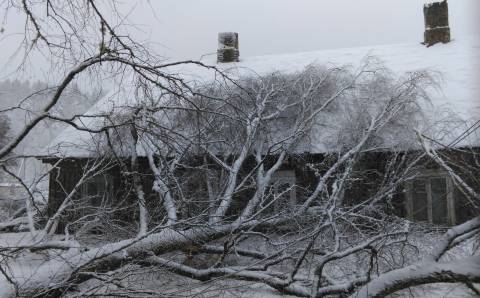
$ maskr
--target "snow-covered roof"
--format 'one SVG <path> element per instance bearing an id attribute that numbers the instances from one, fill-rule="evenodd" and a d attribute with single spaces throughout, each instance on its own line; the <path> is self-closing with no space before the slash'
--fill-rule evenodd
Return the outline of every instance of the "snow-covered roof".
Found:
<path id="1" fill-rule="evenodd" d="M 276 71 L 287 73 L 300 71 L 310 64 L 345 65 L 359 66 L 366 56 L 374 56 L 380 59 L 386 67 L 398 74 L 420 70 L 427 70 L 438 72 L 441 78 L 439 90 L 431 90 L 431 104 L 424 105 L 424 110 L 428 111 L 432 117 L 449 117 L 454 116 L 466 121 L 459 126 L 452 123 L 452 128 L 451 140 L 467 129 L 469 125 L 480 119 L 480 39 L 472 37 L 463 37 L 453 40 L 447 44 L 437 44 L 431 47 L 427 47 L 419 43 L 372 46 L 326 50 L 310 52 L 269 56 L 247 57 L 242 57 L 240 62 L 232 63 L 216 64 L 216 57 L 210 56 L 203 60 L 204 64 L 216 66 L 233 77 L 245 76 L 250 73 L 265 74 Z M 97 149 L 92 147 L 92 134 L 76 130 L 70 126 L 58 136 L 49 146 L 47 154 L 60 154 L 70 156 L 87 156 Z M 90 109 L 87 114 L 94 115 L 107 112 L 114 108 L 122 106 L 134 97 L 133 91 L 124 90 L 112 92 Z M 194 64 L 178 65 L 173 71 L 183 77 L 187 81 L 199 84 L 212 81 L 216 75 L 214 71 Z M 478 145 L 478 130 L 473 142 L 472 135 L 456 145 Z M 95 118 L 82 118 L 79 124 L 88 127 L 96 126 Z M 452 112 L 446 116 L 445 110 Z"/>

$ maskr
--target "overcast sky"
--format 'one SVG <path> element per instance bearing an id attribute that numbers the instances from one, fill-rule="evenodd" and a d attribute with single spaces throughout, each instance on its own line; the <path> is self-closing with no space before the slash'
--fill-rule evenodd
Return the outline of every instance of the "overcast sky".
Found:
<path id="1" fill-rule="evenodd" d="M 125 12 L 132 10 L 129 19 L 138 25 L 143 32 L 136 38 L 154 42 L 157 50 L 166 57 L 177 59 L 199 59 L 201 55 L 215 52 L 217 45 L 217 33 L 221 31 L 235 31 L 239 33 L 241 56 L 249 56 L 319 50 L 323 49 L 369 45 L 398 43 L 421 42 L 424 28 L 422 7 L 425 0 L 235 0 L 124 0 L 122 8 Z M 479 15 L 480 11 L 480 0 L 450 0 L 450 21 L 453 38 L 468 35 L 480 35 Z M 7 58 L 18 44 L 5 37 L 21 33 L 24 18 L 12 18 L 7 24 L 0 42 L 0 68 L 5 65 Z"/>
<path id="2" fill-rule="evenodd" d="M 426 0 L 235 0 L 150 0 L 156 18 L 150 13 L 144 14 L 150 8 L 145 3 L 137 6 L 136 10 L 143 20 L 148 20 L 149 33 L 152 39 L 159 42 L 164 46 L 163 51 L 170 56 L 182 58 L 196 58 L 202 54 L 215 51 L 217 33 L 221 31 L 235 31 L 239 33 L 241 54 L 246 56 L 318 50 L 320 49 L 411 42 L 422 42 L 424 27 L 423 18 L 423 4 Z M 449 0 L 452 36 L 480 34 L 478 0 Z"/>

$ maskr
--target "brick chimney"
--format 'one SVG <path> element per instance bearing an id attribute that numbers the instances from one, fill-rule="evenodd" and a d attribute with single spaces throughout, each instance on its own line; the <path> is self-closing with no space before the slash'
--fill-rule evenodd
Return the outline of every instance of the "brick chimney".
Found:
<path id="1" fill-rule="evenodd" d="M 222 63 L 235 62 L 239 62 L 239 48 L 238 33 L 234 32 L 222 32 L 218 34 L 218 43 L 217 58 L 217 62 Z"/>
<path id="2" fill-rule="evenodd" d="M 446 43 L 450 42 L 450 31 L 448 15 L 448 5 L 447 0 L 443 0 L 442 2 L 437 2 L 425 4 L 423 9 L 424 13 L 425 26 L 424 39 L 424 44 L 428 47 L 440 42 L 442 43 Z"/>

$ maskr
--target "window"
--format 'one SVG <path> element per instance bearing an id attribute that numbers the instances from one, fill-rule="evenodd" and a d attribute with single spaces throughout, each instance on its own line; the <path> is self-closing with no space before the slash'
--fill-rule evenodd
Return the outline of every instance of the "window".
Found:
<path id="1" fill-rule="evenodd" d="M 455 224 L 459 224 L 463 223 L 472 218 L 478 215 L 476 211 L 477 210 L 474 205 L 474 201 L 468 198 L 462 191 L 455 187 L 454 191 L 455 205 L 455 220 L 456 220 Z"/>
<path id="2" fill-rule="evenodd" d="M 435 171 L 425 171 L 420 177 L 415 179 L 408 184 L 407 207 L 407 212 L 409 219 L 413 220 L 426 222 L 436 224 L 455 224 L 455 207 L 453 191 L 454 190 L 452 182 L 446 173 Z"/>
<path id="3" fill-rule="evenodd" d="M 264 207 L 268 205 L 266 213 L 272 214 L 273 212 L 276 213 L 283 212 L 287 210 L 292 210 L 296 203 L 296 178 L 294 170 L 284 170 L 280 171 L 277 171 L 272 178 L 270 189 L 266 199 L 262 207 Z"/>
<path id="4" fill-rule="evenodd" d="M 82 201 L 85 207 L 99 207 L 111 196 L 113 188 L 112 179 L 111 175 L 97 175 L 85 181 L 82 187 Z"/>

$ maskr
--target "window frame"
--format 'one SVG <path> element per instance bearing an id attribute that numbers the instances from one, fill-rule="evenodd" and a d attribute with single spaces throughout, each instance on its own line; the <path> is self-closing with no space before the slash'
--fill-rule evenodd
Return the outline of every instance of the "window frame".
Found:
<path id="1" fill-rule="evenodd" d="M 432 191 L 432 179 L 440 178 L 445 179 L 446 187 L 446 201 L 447 212 L 446 225 L 455 225 L 456 221 L 455 204 L 454 187 L 453 182 L 449 175 L 444 171 L 437 169 L 428 169 L 422 171 L 419 175 L 407 182 L 407 195 L 406 204 L 407 218 L 412 221 L 415 221 L 414 217 L 413 206 L 413 184 L 414 180 L 421 179 L 425 179 L 426 190 L 427 196 L 427 211 L 428 223 L 434 224 L 433 219 Z"/>

